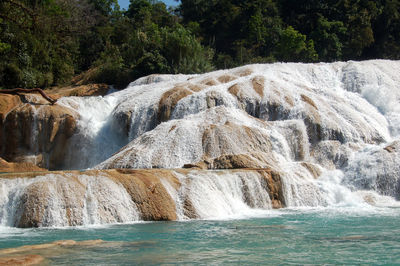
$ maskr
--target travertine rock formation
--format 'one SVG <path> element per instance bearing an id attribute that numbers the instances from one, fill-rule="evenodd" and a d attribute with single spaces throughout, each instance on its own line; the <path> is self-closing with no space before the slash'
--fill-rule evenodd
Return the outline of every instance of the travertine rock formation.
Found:
<path id="1" fill-rule="evenodd" d="M 10 162 L 29 162 L 41 167 L 50 169 L 59 168 L 65 156 L 65 150 L 68 145 L 68 140 L 75 132 L 77 120 L 79 116 L 75 111 L 67 107 L 59 105 L 50 105 L 39 96 L 35 95 L 29 95 L 21 96 L 22 100 L 27 102 L 22 102 L 18 96 L 0 95 L 0 101 L 8 103 L 2 107 L 0 117 L 2 118 L 0 123 L 1 129 L 0 139 L 1 143 L 0 152 L 0 156 Z"/>
<path id="2" fill-rule="evenodd" d="M 32 163 L 27 162 L 17 163 L 10 163 L 0 157 L 0 172 L 23 172 L 42 171 L 46 171 L 46 169 L 41 168 Z"/>
<path id="3" fill-rule="evenodd" d="M 349 198 L 361 203 L 375 204 L 382 195 L 400 199 L 399 157 L 400 121 L 400 61 L 373 60 L 362 62 L 340 62 L 328 64 L 299 64 L 283 63 L 247 66 L 197 75 L 151 75 L 132 82 L 126 89 L 105 95 L 102 88 L 74 88 L 53 92 L 62 96 L 53 107 L 33 95 L 15 96 L 0 96 L 0 156 L 6 160 L 2 164 L 12 169 L 9 163 L 28 162 L 50 169 L 80 169 L 95 168 L 99 171 L 50 173 L 14 184 L 0 179 L 5 188 L 19 187 L 15 210 L 6 224 L 24 226 L 71 225 L 121 222 L 142 220 L 180 220 L 196 218 L 224 217 L 257 209 L 287 206 L 326 206 L 342 204 Z M 184 168 L 180 170 L 126 170 L 137 168 Z M 93 93 L 100 96 L 76 97 Z M 125 170 L 100 170 L 121 168 Z"/>
<path id="4" fill-rule="evenodd" d="M 142 220 L 180 220 L 196 218 L 208 218 L 234 214 L 238 209 L 245 210 L 252 208 L 267 209 L 284 207 L 285 205 L 280 174 L 269 169 L 252 169 L 213 171 L 205 171 L 179 169 L 175 170 L 93 170 L 82 172 L 76 171 L 21 174 L 0 174 L 0 186 L 6 194 L 0 200 L 0 208 L 10 209 L 10 213 L 0 213 L 0 224 L 21 227 L 66 226 L 131 222 Z"/>

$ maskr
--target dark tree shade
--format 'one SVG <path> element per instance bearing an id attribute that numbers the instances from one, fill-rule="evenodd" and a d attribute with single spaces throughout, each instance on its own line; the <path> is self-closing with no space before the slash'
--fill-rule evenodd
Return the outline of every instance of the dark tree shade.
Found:
<path id="1" fill-rule="evenodd" d="M 375 58 L 400 59 L 400 0 L 191 0 L 182 0 L 177 9 L 168 9 L 164 3 L 156 0 L 131 0 L 128 10 L 120 11 L 117 0 L 1 0 L 0 5 L 0 88 L 41 88 L 70 82 L 72 77 L 78 75 L 86 82 L 103 82 L 123 87 L 135 78 L 154 73 L 197 73 L 219 68 L 225 68 L 251 63 L 260 63 L 280 61 L 305 62 L 371 59 Z"/>

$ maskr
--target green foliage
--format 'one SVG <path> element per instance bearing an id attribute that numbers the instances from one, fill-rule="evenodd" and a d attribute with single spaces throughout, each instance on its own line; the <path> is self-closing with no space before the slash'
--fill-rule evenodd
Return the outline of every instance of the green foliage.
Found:
<path id="1" fill-rule="evenodd" d="M 324 61 L 333 61 L 338 60 L 342 58 L 342 52 L 343 44 L 340 38 L 345 35 L 346 29 L 342 21 L 329 21 L 324 17 L 322 16 L 318 18 L 316 27 L 314 31 L 309 35 L 315 42 L 317 51 L 320 59 Z"/>
<path id="2" fill-rule="evenodd" d="M 199 73 L 209 71 L 213 69 L 210 61 L 213 56 L 213 52 L 211 49 L 207 49 L 201 46 L 200 42 L 186 29 L 178 24 L 173 28 L 162 28 L 164 53 L 171 70 L 174 73 Z"/>
<path id="3" fill-rule="evenodd" d="M 226 54 L 218 53 L 215 60 L 216 67 L 220 69 L 225 69 L 232 68 L 236 66 L 236 64 L 234 60 L 230 55 Z"/>
<path id="4" fill-rule="evenodd" d="M 5 53 L 11 49 L 11 45 L 6 43 L 0 42 L 0 54 L 3 53 Z"/>
<path id="5" fill-rule="evenodd" d="M 97 74 L 93 77 L 93 81 L 114 84 L 120 87 L 127 85 L 132 80 L 142 76 L 154 73 L 197 73 L 207 71 L 213 69 L 211 62 L 213 55 L 213 51 L 202 46 L 198 40 L 189 30 L 185 28 L 176 21 L 176 17 L 168 12 L 165 5 L 161 3 L 142 0 L 132 0 L 125 17 L 122 18 L 106 28 L 101 29 L 102 34 L 107 43 L 103 51 L 93 65 L 97 68 Z"/>
<path id="6" fill-rule="evenodd" d="M 292 61 L 297 61 L 312 62 L 317 60 L 318 56 L 314 49 L 314 44 L 312 40 L 308 41 L 306 40 L 306 36 L 293 29 L 294 28 L 290 26 L 282 31 L 281 38 L 277 46 L 276 56 L 279 60 L 287 62 Z"/>
<path id="7" fill-rule="evenodd" d="M 13 64 L 9 64 L 4 66 L 0 69 L 2 83 L 2 87 L 3 86 L 7 88 L 16 85 L 17 88 L 21 84 L 22 86 L 23 74 L 21 70 L 17 65 Z"/>
<path id="8" fill-rule="evenodd" d="M 0 4 L 0 87 L 8 88 L 19 87 L 46 87 L 69 82 L 73 76 L 86 71 L 91 75 L 90 82 L 102 82 L 123 87 L 136 78 L 153 73 L 199 73 L 218 68 L 229 68 L 248 63 L 263 63 L 279 61 L 306 62 L 380 58 L 400 59 L 400 0 L 264 0 L 183 0 L 176 11 L 168 10 L 165 4 L 156 0 L 131 0 L 128 10 L 120 11 L 117 0 L 2 0 Z"/>
<path id="9" fill-rule="evenodd" d="M 90 3 L 93 4 L 94 8 L 102 14 L 102 15 L 106 16 L 111 14 L 114 12 L 119 11 L 119 5 L 117 0 L 89 0 Z"/>

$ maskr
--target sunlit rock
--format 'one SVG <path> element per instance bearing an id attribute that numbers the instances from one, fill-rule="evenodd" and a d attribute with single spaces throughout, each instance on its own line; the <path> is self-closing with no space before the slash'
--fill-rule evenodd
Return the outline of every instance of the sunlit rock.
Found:
<path id="1" fill-rule="evenodd" d="M 1 146 L 0 151 L 2 157 L 11 162 L 27 162 L 32 163 L 41 167 L 53 169 L 61 166 L 65 157 L 65 150 L 69 144 L 68 141 L 75 132 L 77 120 L 79 116 L 78 113 L 71 109 L 60 105 L 49 105 L 37 96 L 31 96 L 30 103 L 19 103 L 2 114 L 3 119 L 2 122 Z"/>
<path id="2" fill-rule="evenodd" d="M 22 227 L 43 227 L 88 225 L 135 222 L 143 220 L 184 220 L 198 218 L 220 218 L 251 213 L 254 209 L 265 210 L 284 207 L 285 201 L 280 172 L 267 169 L 242 169 L 218 171 L 177 169 L 173 170 L 94 170 L 82 172 L 76 171 L 18 174 L 1 174 L 0 179 L 0 190 L 4 192 L 0 196 L 0 225 Z"/>

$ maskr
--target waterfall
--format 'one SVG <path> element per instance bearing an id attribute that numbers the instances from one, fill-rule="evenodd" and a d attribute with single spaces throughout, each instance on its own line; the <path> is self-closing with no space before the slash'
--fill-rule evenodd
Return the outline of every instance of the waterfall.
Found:
<path id="1" fill-rule="evenodd" d="M 316 179 L 305 171 L 298 168 L 296 172 L 287 172 L 282 176 L 285 202 L 287 207 L 319 207 L 340 208 L 347 207 L 360 209 L 370 209 L 376 207 L 385 207 L 400 206 L 400 202 L 396 201 L 395 197 L 385 196 L 391 190 L 380 191 L 376 188 L 366 186 L 365 183 L 369 183 L 368 176 L 363 176 L 363 173 L 359 173 L 358 178 L 350 179 L 353 177 L 347 172 L 339 170 L 326 170 Z M 355 183 L 361 182 L 364 185 L 349 185 L 349 180 Z M 397 186 L 397 182 L 387 182 L 393 186 Z"/>
<path id="2" fill-rule="evenodd" d="M 32 178 L 0 179 L 1 196 L 0 201 L 0 226 L 65 226 L 88 225 L 131 222 L 140 220 L 141 214 L 128 192 L 122 185 L 106 176 L 90 176 L 82 174 L 65 173 L 67 174 L 49 174 Z M 200 172 L 194 171 L 186 175 L 174 172 L 181 184 L 178 190 L 165 179 L 161 178 L 162 183 L 175 203 L 178 221 L 196 218 L 205 219 L 223 219 L 257 214 L 262 210 L 272 209 L 268 190 L 266 182 L 258 172 L 234 172 L 226 171 Z"/>
<path id="3" fill-rule="evenodd" d="M 139 214 L 137 208 L 124 188 L 120 185 L 105 177 L 89 177 L 85 175 L 57 174 L 49 174 L 33 178 L 0 179 L 0 189 L 1 193 L 0 202 L 0 226 L 14 226 L 25 227 L 38 226 L 51 227 L 85 225 L 132 222 L 139 220 Z"/>
<path id="4" fill-rule="evenodd" d="M 115 152 L 127 143 L 127 139 L 119 131 L 115 129 L 111 114 L 117 104 L 119 98 L 109 95 L 104 97 L 100 96 L 92 97 L 70 97 L 61 99 L 59 103 L 75 110 L 79 113 L 80 117 L 78 121 L 78 132 L 71 138 L 69 147 L 64 160 L 64 169 L 84 169 L 92 167 L 97 164 L 106 159 Z"/>
<path id="5" fill-rule="evenodd" d="M 194 171 L 187 175 L 177 173 L 181 186 L 178 191 L 168 190 L 173 198 L 175 199 L 178 216 L 182 220 L 190 218 L 211 219 L 221 219 L 238 216 L 249 215 L 256 213 L 255 209 L 262 210 L 272 209 L 271 202 L 266 184 L 262 177 L 258 173 L 252 172 L 226 172 L 222 171 L 204 172 L 198 172 Z"/>
<path id="6" fill-rule="evenodd" d="M 400 198 L 400 75 L 400 61 L 374 60 L 364 62 L 339 62 L 328 64 L 300 64 L 284 63 L 252 65 L 198 75 L 154 75 L 132 82 L 126 89 L 103 96 L 87 97 L 65 97 L 56 102 L 63 108 L 35 107 L 24 114 L 29 121 L 30 134 L 22 134 L 16 143 L 28 143 L 27 147 L 8 147 L 7 151 L 26 159 L 30 155 L 39 153 L 37 143 L 42 132 L 47 132 L 53 142 L 45 152 L 57 155 L 55 166 L 68 170 L 93 168 L 99 170 L 94 174 L 65 172 L 44 174 L 34 178 L 0 178 L 0 226 L 59 226 L 122 223 L 143 220 L 227 219 L 268 212 L 277 207 L 300 208 L 327 208 L 386 206 L 395 205 Z M 74 130 L 63 136 L 64 127 L 52 128 L 55 118 L 62 120 L 65 109 L 72 110 L 70 117 Z M 126 173 L 120 168 L 137 169 L 165 168 L 173 170 Z M 204 170 L 176 170 L 188 167 Z M 8 128 L 14 126 L 10 117 Z M 15 118 L 19 113 L 13 110 Z M 55 145 L 58 140 L 62 145 Z"/>
<path id="7" fill-rule="evenodd" d="M 147 176 L 153 172 L 145 172 L 143 177 L 138 171 L 122 177 L 111 172 L 92 172 L 88 174 L 76 172 L 55 173 L 29 178 L 0 179 L 0 226 L 17 227 L 47 227 L 80 226 L 121 223 L 140 221 L 145 217 L 159 217 L 158 211 L 168 208 L 168 197 L 173 201 L 176 220 L 203 219 L 235 219 L 249 217 L 270 215 L 273 208 L 272 200 L 274 196 L 270 188 L 280 182 L 269 179 L 264 170 L 217 170 L 211 171 L 193 170 L 189 171 L 163 170 L 163 172 L 154 171 L 153 177 Z M 350 207 L 360 209 L 370 209 L 376 207 L 400 206 L 399 202 L 391 197 L 379 195 L 376 191 L 354 190 L 343 184 L 344 174 L 341 170 L 325 171 L 317 180 L 298 163 L 288 167 L 297 168 L 296 175 L 291 171 L 281 173 L 282 196 L 278 198 L 284 207 L 293 208 L 309 208 L 322 207 L 337 208 Z M 138 186 L 136 177 L 145 182 L 145 187 Z M 156 189 L 156 179 L 166 191 Z M 154 192 L 157 196 L 151 197 Z M 151 196 L 146 198 L 146 193 Z"/>

